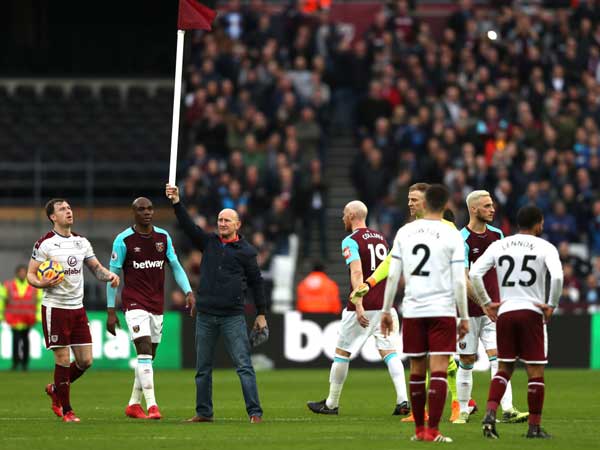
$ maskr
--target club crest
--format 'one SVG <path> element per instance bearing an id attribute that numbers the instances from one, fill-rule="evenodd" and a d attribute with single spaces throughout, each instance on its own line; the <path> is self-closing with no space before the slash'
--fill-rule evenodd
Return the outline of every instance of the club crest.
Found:
<path id="1" fill-rule="evenodd" d="M 159 252 L 163 252 L 164 250 L 164 243 L 162 242 L 156 242 L 155 245 L 156 250 Z"/>

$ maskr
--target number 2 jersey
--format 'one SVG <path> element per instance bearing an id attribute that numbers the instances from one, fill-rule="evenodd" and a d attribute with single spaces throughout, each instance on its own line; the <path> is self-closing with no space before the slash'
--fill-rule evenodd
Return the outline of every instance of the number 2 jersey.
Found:
<path id="1" fill-rule="evenodd" d="M 154 226 L 152 232 L 148 234 L 137 233 L 134 228 L 130 227 L 118 235 L 114 241 L 110 264 L 111 269 L 123 269 L 123 288 L 121 296 L 123 310 L 141 309 L 157 315 L 163 314 L 164 306 L 164 266 L 167 261 L 171 265 L 176 281 L 185 293 L 191 291 L 188 279 L 180 265 L 174 250 L 171 238 L 167 231 Z"/>
<path id="2" fill-rule="evenodd" d="M 441 317 L 457 317 L 452 265 L 459 264 L 461 273 L 464 278 L 464 241 L 456 228 L 451 227 L 439 220 L 419 219 L 403 226 L 397 233 L 392 250 L 392 258 L 401 259 L 403 274 L 405 281 L 405 291 L 402 306 L 402 313 L 405 318 Z"/>
<path id="3" fill-rule="evenodd" d="M 69 236 L 62 236 L 54 231 L 50 231 L 39 239 L 35 244 L 32 253 L 32 258 L 40 263 L 49 260 L 57 261 L 63 268 L 65 277 L 63 281 L 55 287 L 43 289 L 42 306 L 69 309 L 77 309 L 83 307 L 84 286 L 83 269 L 84 262 L 88 259 L 96 257 L 89 241 L 84 237 L 73 233 Z"/>
<path id="4" fill-rule="evenodd" d="M 382 261 L 386 258 L 389 248 L 386 240 L 379 232 L 366 228 L 359 228 L 354 231 L 342 241 L 342 253 L 347 265 L 356 260 L 360 260 L 362 267 L 363 279 L 368 278 Z M 385 289 L 386 282 L 381 282 L 371 289 L 363 298 L 363 306 L 365 310 L 380 310 L 383 305 L 383 296 Z M 349 311 L 355 311 L 355 305 L 349 302 L 346 308 Z"/>
<path id="5" fill-rule="evenodd" d="M 534 303 L 545 303 L 546 274 L 549 270 L 552 280 L 563 279 L 562 267 L 557 249 L 550 243 L 538 237 L 526 234 L 516 234 L 491 244 L 481 257 L 471 266 L 470 277 L 482 277 L 490 268 L 495 267 L 500 291 L 501 304 L 498 315 L 509 311 L 524 309 L 532 310 L 541 314 L 541 310 Z"/>

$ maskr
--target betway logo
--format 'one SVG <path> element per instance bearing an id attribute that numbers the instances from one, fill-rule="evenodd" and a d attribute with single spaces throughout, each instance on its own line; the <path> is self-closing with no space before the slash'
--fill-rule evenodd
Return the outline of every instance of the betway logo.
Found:
<path id="1" fill-rule="evenodd" d="M 148 260 L 141 262 L 133 261 L 133 268 L 136 269 L 146 269 L 155 268 L 162 269 L 164 264 L 164 260 L 159 260 L 153 261 Z"/>
<path id="2" fill-rule="evenodd" d="M 322 330 L 320 325 L 310 320 L 303 319 L 301 312 L 291 311 L 285 313 L 284 324 L 284 355 L 286 359 L 296 362 L 308 362 L 318 358 L 324 353 L 327 358 L 333 360 L 338 337 L 338 333 L 340 325 L 340 321 L 329 322 Z M 374 339 L 370 337 L 360 351 L 351 355 L 351 359 L 356 358 L 359 354 L 366 362 L 374 362 L 382 360 L 376 347 Z M 401 345 L 400 338 L 398 335 L 394 343 L 400 354 L 401 352 Z"/>

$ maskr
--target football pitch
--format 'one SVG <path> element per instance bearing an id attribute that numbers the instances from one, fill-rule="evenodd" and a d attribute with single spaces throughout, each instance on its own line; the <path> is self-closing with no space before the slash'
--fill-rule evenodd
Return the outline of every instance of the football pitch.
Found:
<path id="1" fill-rule="evenodd" d="M 0 372 L 0 449 L 43 450 L 74 448 L 79 449 L 216 449 L 220 450 L 317 449 L 387 449 L 414 448 L 438 444 L 410 441 L 414 425 L 402 423 L 391 415 L 395 402 L 392 384 L 385 369 L 351 369 L 342 394 L 339 416 L 318 416 L 307 411 L 306 400 L 320 400 L 327 395 L 329 370 L 281 370 L 258 373 L 259 391 L 265 414 L 263 424 L 248 424 L 238 379 L 233 370 L 216 370 L 213 383 L 215 414 L 215 423 L 185 424 L 183 420 L 194 415 L 194 390 L 193 371 L 156 371 L 155 376 L 156 394 L 164 419 L 159 421 L 144 421 L 129 419 L 123 415 L 131 391 L 132 373 L 93 370 L 72 385 L 72 404 L 82 423 L 63 423 L 51 413 L 49 400 L 42 389 L 52 376 L 50 372 Z M 455 439 L 453 445 L 465 449 L 504 449 L 537 448 L 586 449 L 597 448 L 596 434 L 600 428 L 600 398 L 597 372 L 582 370 L 554 370 L 547 371 L 543 425 L 555 438 L 547 441 L 531 441 L 523 438 L 527 424 L 498 424 L 501 439 L 497 441 L 484 440 L 481 433 L 481 410 L 465 425 L 453 425 L 447 422 L 449 402 L 445 408 L 441 432 Z M 526 411 L 526 377 L 523 369 L 518 369 L 513 380 L 515 406 Z M 475 373 L 474 397 L 483 410 L 489 384 L 489 373 Z"/>

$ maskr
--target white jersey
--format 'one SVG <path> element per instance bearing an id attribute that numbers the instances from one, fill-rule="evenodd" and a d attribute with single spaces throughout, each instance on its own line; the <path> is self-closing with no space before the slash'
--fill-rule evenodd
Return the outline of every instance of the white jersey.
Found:
<path id="1" fill-rule="evenodd" d="M 33 247 L 32 258 L 40 263 L 50 259 L 59 262 L 64 269 L 65 279 L 55 287 L 43 289 L 42 306 L 70 309 L 77 309 L 83 306 L 84 285 L 83 274 L 83 264 L 85 260 L 95 257 L 93 249 L 89 241 L 84 237 L 74 234 L 68 237 L 62 236 L 53 231 L 51 231 L 39 239 Z"/>
<path id="2" fill-rule="evenodd" d="M 438 317 L 456 317 L 456 307 L 452 266 L 456 264 L 462 264 L 461 270 L 464 275 L 464 243 L 460 233 L 455 228 L 451 227 L 439 220 L 420 219 L 401 227 L 395 238 L 392 250 L 392 257 L 400 259 L 402 263 L 402 269 L 405 282 L 405 292 L 402 307 L 403 316 L 407 318 Z"/>
<path id="3" fill-rule="evenodd" d="M 490 268 L 495 267 L 497 272 L 501 303 L 498 314 L 515 310 L 528 309 L 542 314 L 542 311 L 534 303 L 545 303 L 546 295 L 545 289 L 547 271 L 549 271 L 552 279 L 563 279 L 562 267 L 557 249 L 550 243 L 538 237 L 526 234 L 517 234 L 492 243 L 471 267 L 470 277 L 482 277 Z"/>

